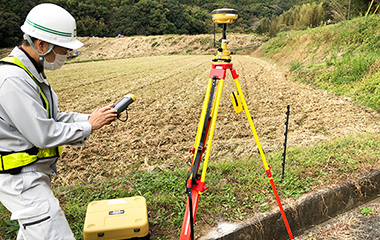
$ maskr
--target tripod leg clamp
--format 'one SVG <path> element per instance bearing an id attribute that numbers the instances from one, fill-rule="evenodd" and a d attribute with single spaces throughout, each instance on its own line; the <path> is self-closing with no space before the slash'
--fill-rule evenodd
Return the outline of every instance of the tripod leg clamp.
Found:
<path id="1" fill-rule="evenodd" d="M 230 96 L 231 98 L 232 103 L 236 113 L 239 113 L 243 111 L 243 107 L 241 103 L 240 96 L 239 98 L 238 92 L 232 92 Z"/>
<path id="2" fill-rule="evenodd" d="M 236 70 L 235 69 L 231 69 L 231 73 L 234 80 L 238 78 L 239 76 L 236 72 Z"/>
<path id="3" fill-rule="evenodd" d="M 269 169 L 267 171 L 266 169 L 266 173 L 268 177 L 268 178 L 272 178 L 271 168 L 268 164 Z"/>
<path id="4" fill-rule="evenodd" d="M 191 189 L 196 191 L 202 194 L 208 189 L 210 188 L 208 187 L 205 186 L 205 182 L 201 182 L 200 180 L 196 179 L 195 178 L 195 183 L 192 184 L 192 178 L 189 178 L 187 184 L 187 188 L 191 188 Z"/>

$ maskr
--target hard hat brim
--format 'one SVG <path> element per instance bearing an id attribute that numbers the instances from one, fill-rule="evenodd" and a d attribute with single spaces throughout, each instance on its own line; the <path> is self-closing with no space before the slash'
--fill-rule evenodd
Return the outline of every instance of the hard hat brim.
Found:
<path id="1" fill-rule="evenodd" d="M 70 49 L 77 49 L 83 46 L 84 44 L 80 41 L 76 39 L 73 41 L 65 44 L 61 43 L 63 44 L 54 44 L 56 45 Z"/>

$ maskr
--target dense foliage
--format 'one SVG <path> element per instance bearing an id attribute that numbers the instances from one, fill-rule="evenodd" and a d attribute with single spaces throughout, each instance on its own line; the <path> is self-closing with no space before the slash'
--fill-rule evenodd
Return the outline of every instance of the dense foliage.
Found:
<path id="1" fill-rule="evenodd" d="M 355 1 L 347 0 L 325 0 L 321 1 L 308 1 L 294 6 L 289 10 L 278 16 L 266 17 L 261 19 L 260 31 L 269 35 L 270 36 L 274 36 L 280 32 L 292 30 L 304 30 L 304 29 L 317 27 L 323 25 L 335 23 L 351 19 L 354 17 L 364 15 L 369 10 L 373 12 L 376 11 L 379 3 L 374 4 L 369 8 L 370 1 L 366 0 L 359 0 Z"/>
<path id="2" fill-rule="evenodd" d="M 52 2 L 65 8 L 77 19 L 77 31 L 79 36 L 113 37 L 119 34 L 127 36 L 138 35 L 187 34 L 193 35 L 213 32 L 213 24 L 211 18 L 211 11 L 220 8 L 233 8 L 239 11 L 239 18 L 236 24 L 229 26 L 231 31 L 242 33 L 248 33 L 257 32 L 271 35 L 275 35 L 280 31 L 296 28 L 298 29 L 320 25 L 324 21 L 331 20 L 336 21 L 344 19 L 347 6 L 349 0 L 310 0 L 306 1 L 300 0 L 183 0 L 52 0 L 48 1 L 44 0 L 9 0 L 0 2 L 0 47 L 12 46 L 20 42 L 22 34 L 19 28 L 24 21 L 27 14 L 32 7 L 42 2 Z M 352 3 L 352 16 L 363 14 L 368 6 L 368 0 L 359 0 Z"/>

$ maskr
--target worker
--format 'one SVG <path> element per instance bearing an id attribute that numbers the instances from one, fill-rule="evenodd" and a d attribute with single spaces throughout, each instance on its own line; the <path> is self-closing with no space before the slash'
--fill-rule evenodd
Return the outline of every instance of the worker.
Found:
<path id="1" fill-rule="evenodd" d="M 56 174 L 56 163 L 61 151 L 61 145 L 69 145 L 84 146 L 84 142 L 90 137 L 91 132 L 109 124 L 116 119 L 116 110 L 110 105 L 100 108 L 89 114 L 82 114 L 73 112 L 65 113 L 59 111 L 57 96 L 47 81 L 43 70 L 55 70 L 60 68 L 65 62 L 68 50 L 77 49 L 83 45 L 76 37 L 76 23 L 71 14 L 59 6 L 47 2 L 36 6 L 30 10 L 21 28 L 24 33 L 24 40 L 21 46 L 15 47 L 8 57 L 4 58 L 0 63 L 0 201 L 11 213 L 11 220 L 17 220 L 20 226 L 17 239 L 38 240 L 75 239 L 65 216 L 51 189 L 51 176 Z"/>

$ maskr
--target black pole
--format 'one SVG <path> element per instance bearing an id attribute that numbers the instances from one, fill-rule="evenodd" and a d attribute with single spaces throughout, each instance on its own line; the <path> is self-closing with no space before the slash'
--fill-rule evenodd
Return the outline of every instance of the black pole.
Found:
<path id="1" fill-rule="evenodd" d="M 226 40 L 226 34 L 227 30 L 226 32 L 227 28 L 227 24 L 224 23 L 223 26 L 223 32 L 222 39 Z"/>
<path id="2" fill-rule="evenodd" d="M 216 29 L 215 30 L 216 26 L 215 28 L 215 22 L 214 24 L 214 48 L 216 48 L 216 43 L 215 39 Z"/>
<path id="3" fill-rule="evenodd" d="M 287 140 L 288 129 L 289 121 L 290 109 L 290 105 L 288 105 L 287 108 L 286 116 L 287 114 L 287 116 L 285 124 L 286 125 L 286 129 L 284 134 L 285 138 L 284 144 L 282 145 L 284 146 L 283 159 L 282 168 L 283 166 L 282 175 L 282 179 L 283 181 L 285 172 L 286 156 Z"/>
<path id="4" fill-rule="evenodd" d="M 351 0 L 349 0 L 348 13 L 347 21 L 348 20 L 350 20 L 350 12 L 351 4 Z"/>

